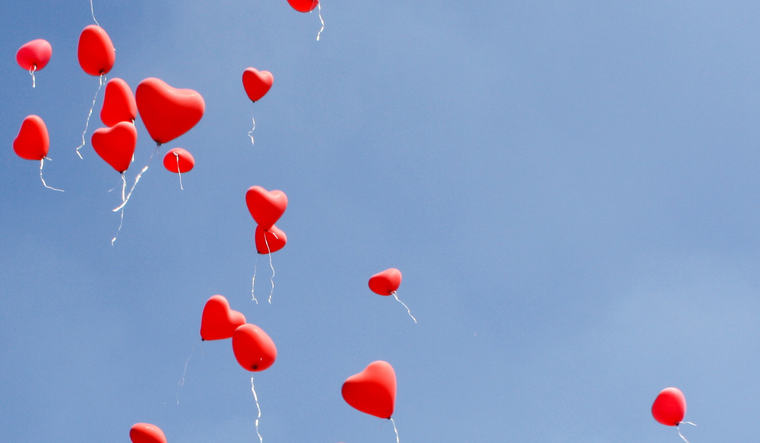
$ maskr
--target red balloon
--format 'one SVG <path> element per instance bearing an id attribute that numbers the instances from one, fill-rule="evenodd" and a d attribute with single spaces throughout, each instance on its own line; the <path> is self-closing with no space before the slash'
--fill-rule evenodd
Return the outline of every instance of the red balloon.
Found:
<path id="1" fill-rule="evenodd" d="M 103 74 L 107 74 L 112 68 L 115 62 L 115 49 L 109 36 L 103 28 L 95 25 L 90 25 L 85 27 L 80 36 L 78 47 L 78 58 L 81 68 L 88 74 L 94 76 L 99 76 Z"/>
<path id="2" fill-rule="evenodd" d="M 136 146 L 137 140 L 137 131 L 133 123 L 129 122 L 121 122 L 110 128 L 101 128 L 93 132 L 91 140 L 93 148 L 97 154 L 118 172 L 122 173 L 127 170 L 132 161 Z"/>
<path id="3" fill-rule="evenodd" d="M 685 416 L 686 410 L 686 401 L 682 392 L 678 388 L 670 387 L 661 391 L 655 400 L 652 406 L 652 414 L 656 421 L 664 425 L 671 426 L 678 426 Z"/>
<path id="4" fill-rule="evenodd" d="M 262 98 L 270 89 L 273 83 L 273 75 L 268 71 L 259 71 L 254 68 L 250 67 L 243 71 L 242 80 L 244 88 L 250 100 L 255 102 Z"/>
<path id="5" fill-rule="evenodd" d="M 16 58 L 18 64 L 24 69 L 28 71 L 34 69 L 36 72 L 42 69 L 47 65 L 52 54 L 52 47 L 49 42 L 43 39 L 36 39 L 25 44 L 17 51 Z"/>
<path id="6" fill-rule="evenodd" d="M 391 268 L 374 275 L 370 278 L 368 283 L 371 290 L 377 294 L 384 296 L 389 296 L 398 289 L 401 283 L 402 275 L 398 269 L 394 268 Z"/>
<path id="7" fill-rule="evenodd" d="M 269 230 L 279 219 L 285 211 L 288 203 L 287 196 L 280 190 L 268 191 L 259 186 L 254 186 L 249 188 L 246 194 L 246 203 L 250 213 L 258 225 L 265 230 Z"/>
<path id="8" fill-rule="evenodd" d="M 390 419 L 394 411 L 396 392 L 396 378 L 395 373 L 391 365 L 384 361 L 374 361 L 361 372 L 348 378 L 342 386 L 342 396 L 349 405 L 362 412 L 381 418 Z"/>
<path id="9" fill-rule="evenodd" d="M 100 115 L 102 122 L 107 126 L 111 127 L 121 122 L 128 122 L 132 123 L 136 120 L 137 110 L 134 95 L 126 82 L 119 78 L 113 78 L 106 83 L 103 104 Z"/>
<path id="10" fill-rule="evenodd" d="M 163 163 L 166 169 L 171 172 L 178 173 L 186 173 L 193 169 L 195 162 L 193 156 L 186 150 L 182 148 L 173 148 L 167 152 L 164 158 Z"/>
<path id="11" fill-rule="evenodd" d="M 136 92 L 136 103 L 141 117 L 152 139 L 160 145 L 168 142 L 184 134 L 196 125 L 201 119 L 205 110 L 205 102 L 199 93 L 190 89 L 177 89 L 170 86 L 158 78 L 149 78 L 142 81 L 138 86 Z"/>
<path id="12" fill-rule="evenodd" d="M 49 149 L 49 135 L 45 123 L 39 116 L 33 115 L 29 115 L 23 121 L 18 135 L 13 143 L 14 152 L 23 159 L 32 160 L 41 160 L 46 157 Z"/>
<path id="13" fill-rule="evenodd" d="M 231 309 L 226 298 L 220 295 L 214 295 L 205 304 L 202 315 L 200 332 L 202 340 L 214 340 L 227 339 L 232 337 L 235 330 L 246 322 L 245 316 L 241 313 Z"/>
<path id="14" fill-rule="evenodd" d="M 287 237 L 285 233 L 274 225 L 272 225 L 269 230 L 264 230 L 258 225 L 255 232 L 255 240 L 257 252 L 260 254 L 264 254 L 273 253 L 283 248 L 287 242 Z"/>
<path id="15" fill-rule="evenodd" d="M 154 425 L 146 423 L 136 423 L 130 430 L 130 438 L 133 443 L 167 443 L 166 437 L 161 429 Z"/>
<path id="16" fill-rule="evenodd" d="M 251 324 L 244 324 L 235 330 L 232 337 L 232 345 L 235 356 L 239 364 L 245 369 L 252 372 L 262 371 L 270 367 L 275 361 L 277 353 L 275 345 L 269 336 L 262 330 L 256 326 Z"/>
<path id="17" fill-rule="evenodd" d="M 288 2 L 296 11 L 305 13 L 311 11 L 317 7 L 319 3 L 319 0 L 288 0 Z"/>

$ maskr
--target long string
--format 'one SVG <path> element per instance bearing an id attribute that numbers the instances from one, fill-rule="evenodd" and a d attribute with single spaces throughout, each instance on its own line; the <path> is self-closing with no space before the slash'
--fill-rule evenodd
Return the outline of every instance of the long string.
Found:
<path id="1" fill-rule="evenodd" d="M 91 11 L 92 17 L 96 24 L 97 24 L 99 28 L 100 26 L 96 19 L 95 18 L 94 13 L 93 4 L 92 0 L 90 0 Z"/>
<path id="2" fill-rule="evenodd" d="M 184 190 L 183 187 L 182 183 L 181 174 L 179 163 L 179 156 L 176 151 L 172 153 L 175 155 L 177 164 L 177 172 L 179 176 L 180 186 L 181 186 L 181 190 Z"/>
<path id="3" fill-rule="evenodd" d="M 257 254 L 255 259 L 255 263 L 253 276 L 252 281 L 252 291 L 251 289 L 252 300 L 257 304 L 259 303 L 258 302 L 255 296 L 254 289 L 255 291 L 255 282 L 257 266 L 258 254 Z"/>
<path id="4" fill-rule="evenodd" d="M 251 380 L 251 387 L 252 391 L 256 404 L 258 412 L 258 415 L 255 422 L 256 432 L 260 440 L 260 443 L 263 443 L 263 439 L 260 433 L 259 432 L 259 420 L 261 416 L 261 409 L 258 400 L 254 385 L 254 378 L 252 375 Z"/>
<path id="5" fill-rule="evenodd" d="M 133 192 L 143 173 L 148 170 L 150 164 L 152 159 L 159 149 L 158 145 L 154 150 L 149 159 L 148 163 L 138 174 L 135 178 L 135 181 L 130 190 L 126 198 L 120 206 L 112 210 L 114 212 L 121 210 L 127 203 Z"/>
<path id="6" fill-rule="evenodd" d="M 396 426 L 395 421 L 391 418 L 388 419 L 392 422 L 392 423 L 394 427 L 394 430 L 396 434 L 396 439 L 397 443 L 399 443 L 399 435 Z"/>
<path id="7" fill-rule="evenodd" d="M 178 382 L 176 401 L 178 406 L 180 404 L 179 399 L 179 392 L 180 388 L 184 385 L 185 381 L 185 377 L 187 370 L 188 365 L 190 360 L 194 354 L 194 353 L 197 343 L 193 345 L 193 348 L 191 354 L 187 360 L 186 361 L 182 375 L 182 376 Z"/>
<path id="8" fill-rule="evenodd" d="M 689 424 L 693 426 L 697 426 L 697 425 L 691 422 L 687 422 L 683 421 L 676 425 L 676 428 L 680 437 L 687 443 L 689 443 L 688 441 L 683 435 L 680 430 L 679 426 L 684 423 Z"/>
<path id="9" fill-rule="evenodd" d="M 264 235 L 265 243 L 267 247 L 268 254 L 270 267 L 272 271 L 272 275 L 270 279 L 271 284 L 271 288 L 269 298 L 269 303 L 271 304 L 273 290 L 274 290 L 275 285 L 273 280 L 275 275 L 275 270 L 272 264 L 271 252 L 270 248 L 268 244 L 268 240 L 266 234 L 267 231 L 264 231 Z M 278 238 L 276 234 L 272 233 L 276 238 Z"/>
<path id="10" fill-rule="evenodd" d="M 320 36 L 325 26 L 323 18 L 322 20 L 321 9 L 321 2 L 317 4 L 318 10 L 318 15 L 321 22 L 322 27 L 321 28 L 317 35 L 316 40 L 318 41 L 320 40 Z"/>
<path id="11" fill-rule="evenodd" d="M 407 305 L 398 298 L 396 291 L 394 291 L 391 293 L 395 298 L 399 303 L 400 303 L 407 309 L 409 316 L 413 319 L 416 324 L 417 322 L 417 321 L 413 315 L 411 313 Z"/>
<path id="12" fill-rule="evenodd" d="M 53 161 L 50 159 L 46 157 L 45 157 L 40 160 L 40 178 L 43 184 L 46 188 L 61 192 L 64 192 L 64 190 L 55 188 L 47 185 L 44 179 L 42 174 L 42 170 L 44 165 L 44 160 L 47 158 L 47 159 Z"/>
<path id="13" fill-rule="evenodd" d="M 105 78 L 106 80 L 105 74 L 100 74 L 100 81 L 98 89 L 93 99 L 92 104 L 87 117 L 85 128 L 82 134 L 82 144 L 76 148 L 76 152 L 80 159 L 84 159 L 79 151 L 86 144 L 85 137 L 89 125 L 89 121 L 91 117 L 93 109 L 95 105 L 99 93 L 104 83 Z"/>
<path id="14" fill-rule="evenodd" d="M 29 70 L 29 72 L 33 80 L 33 88 L 37 87 L 36 86 L 35 74 L 34 73 L 36 70 L 36 64 L 34 64 Z"/>
<path id="15" fill-rule="evenodd" d="M 124 212 L 123 206 L 121 209 L 120 224 L 116 234 L 111 241 L 111 245 L 113 246 L 119 234 L 123 224 Z M 127 184 L 125 176 L 122 172 L 121 176 L 122 182 L 122 189 L 121 196 L 123 205 L 125 202 L 125 192 Z"/>
<path id="16" fill-rule="evenodd" d="M 253 125 L 251 130 L 248 132 L 248 136 L 249 136 L 251 140 L 252 146 L 254 146 L 254 138 L 252 134 L 255 129 L 256 125 L 255 120 L 253 116 L 253 110 L 252 113 L 252 121 Z"/>

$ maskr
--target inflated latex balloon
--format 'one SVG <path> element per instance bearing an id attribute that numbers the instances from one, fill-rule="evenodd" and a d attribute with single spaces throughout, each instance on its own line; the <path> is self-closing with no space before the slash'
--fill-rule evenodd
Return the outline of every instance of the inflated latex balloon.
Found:
<path id="1" fill-rule="evenodd" d="M 234 331 L 246 322 L 245 316 L 241 313 L 231 309 L 226 298 L 220 295 L 214 295 L 205 304 L 202 315 L 200 332 L 202 340 L 216 340 L 232 338 Z"/>
<path id="2" fill-rule="evenodd" d="M 396 379 L 395 372 L 390 364 L 384 361 L 375 361 L 369 365 L 361 372 L 348 378 L 342 386 L 342 396 L 349 405 L 362 412 L 381 418 L 390 419 L 394 411 L 396 392 Z"/>
<path id="3" fill-rule="evenodd" d="M 205 110 L 205 101 L 199 93 L 190 89 L 177 89 L 170 86 L 158 78 L 149 78 L 142 81 L 136 89 L 136 102 L 139 113 L 152 139 L 160 145 L 168 142 L 184 134 L 196 125 L 201 119 Z"/>
<path id="4" fill-rule="evenodd" d="M 23 121 L 19 133 L 13 143 L 14 152 L 23 159 L 30 160 L 41 160 L 46 157 L 49 149 L 49 135 L 45 123 L 39 116 L 33 115 L 29 115 Z"/>
<path id="5" fill-rule="evenodd" d="M 682 392 L 678 388 L 670 387 L 661 391 L 655 400 L 652 406 L 652 414 L 655 420 L 664 425 L 671 426 L 677 426 L 682 422 L 686 412 L 686 401 Z"/>
<path id="6" fill-rule="evenodd" d="M 137 131 L 133 123 L 129 122 L 121 122 L 110 128 L 101 128 L 95 131 L 92 136 L 91 141 L 93 148 L 97 154 L 118 172 L 122 173 L 127 170 L 131 163 L 134 155 L 137 141 Z"/>
<path id="7" fill-rule="evenodd" d="M 235 330 L 232 337 L 232 345 L 235 356 L 239 364 L 245 369 L 252 372 L 262 371 L 270 367 L 275 361 L 277 353 L 275 345 L 269 336 L 257 326 L 250 324 L 244 324 Z"/>
<path id="8" fill-rule="evenodd" d="M 166 169 L 171 172 L 178 173 L 186 173 L 193 169 L 195 162 L 193 156 L 186 150 L 182 148 L 173 148 L 167 152 L 164 158 L 163 163 Z"/>
<path id="9" fill-rule="evenodd" d="M 395 268 L 391 268 L 374 275 L 370 278 L 368 283 L 371 290 L 377 294 L 384 296 L 390 296 L 399 288 L 402 278 L 401 272 Z"/>
<path id="10" fill-rule="evenodd" d="M 103 105 L 100 114 L 101 121 L 107 126 L 111 127 L 121 122 L 134 122 L 137 114 L 137 109 L 134 96 L 130 88 L 126 82 L 119 78 L 112 78 L 107 82 L 104 95 Z"/>
<path id="11" fill-rule="evenodd" d="M 28 71 L 38 71 L 44 68 L 50 60 L 52 53 L 52 47 L 49 42 L 43 39 L 36 39 L 25 44 L 17 51 L 16 58 L 17 63 L 24 69 Z"/>
<path id="12" fill-rule="evenodd" d="M 154 425 L 146 423 L 137 423 L 130 428 L 130 438 L 133 443 L 167 443 L 166 437 L 161 429 Z"/>
<path id="13" fill-rule="evenodd" d="M 109 36 L 104 29 L 96 25 L 90 25 L 85 27 L 80 36 L 78 47 L 78 58 L 81 68 L 88 74 L 94 76 L 98 76 L 109 73 L 115 62 L 115 49 Z"/>
<path id="14" fill-rule="evenodd" d="M 249 188 L 246 194 L 246 203 L 250 213 L 258 225 L 265 230 L 269 230 L 279 219 L 286 210 L 288 202 L 287 197 L 284 192 L 278 190 L 268 191 L 259 186 L 254 186 Z"/>
<path id="15" fill-rule="evenodd" d="M 304 13 L 309 12 L 316 8 L 319 4 L 319 0 L 288 0 L 288 2 L 292 8 L 299 12 L 303 12 Z"/>
<path id="16" fill-rule="evenodd" d="M 287 237 L 285 233 L 274 225 L 272 225 L 269 230 L 264 230 L 258 225 L 255 232 L 255 240 L 257 252 L 260 254 L 266 254 L 278 251 L 286 245 L 287 241 Z"/>
<path id="17" fill-rule="evenodd" d="M 268 71 L 259 71 L 254 68 L 250 67 L 243 71 L 242 80 L 244 88 L 250 100 L 255 102 L 262 98 L 270 89 L 273 83 L 273 75 Z"/>

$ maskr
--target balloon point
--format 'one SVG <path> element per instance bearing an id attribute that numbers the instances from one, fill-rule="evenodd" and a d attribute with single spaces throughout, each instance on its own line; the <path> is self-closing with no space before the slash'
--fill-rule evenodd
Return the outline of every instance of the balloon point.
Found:
<path id="1" fill-rule="evenodd" d="M 252 368 L 253 369 L 255 370 L 258 369 L 258 365 L 253 365 Z"/>

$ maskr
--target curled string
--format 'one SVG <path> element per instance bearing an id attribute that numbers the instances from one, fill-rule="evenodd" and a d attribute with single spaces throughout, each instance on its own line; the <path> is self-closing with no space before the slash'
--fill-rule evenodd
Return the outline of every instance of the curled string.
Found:
<path id="1" fill-rule="evenodd" d="M 255 285 L 255 280 L 257 267 L 258 253 L 255 260 L 255 262 L 254 271 L 252 281 L 252 289 L 251 291 L 252 299 L 257 305 L 258 303 L 254 293 Z"/>
<path id="2" fill-rule="evenodd" d="M 252 375 L 251 380 L 251 387 L 252 391 L 256 404 L 258 412 L 258 415 L 255 422 L 256 431 L 261 443 L 263 443 L 263 439 L 260 433 L 259 432 L 259 420 L 261 416 L 261 411 L 254 385 L 254 378 Z"/>
<path id="3" fill-rule="evenodd" d="M 179 162 L 179 156 L 176 151 L 174 152 L 173 152 L 176 158 L 177 164 L 177 172 L 179 176 L 180 186 L 181 186 L 181 190 L 185 190 L 183 188 L 182 182 L 180 169 Z"/>
<path id="4" fill-rule="evenodd" d="M 120 206 L 112 210 L 114 212 L 121 210 L 126 205 L 142 175 L 149 167 L 151 161 L 155 154 L 160 149 L 158 145 L 154 150 L 149 159 L 148 163 L 138 174 L 135 178 L 135 181 L 125 199 Z"/>
<path id="5" fill-rule="evenodd" d="M 322 27 L 321 28 L 317 35 L 316 40 L 319 41 L 320 39 L 321 34 L 324 29 L 325 26 L 324 21 L 322 18 L 321 11 L 321 3 L 318 3 L 317 5 L 318 11 L 318 15 L 321 22 Z"/>
<path id="6" fill-rule="evenodd" d="M 186 361 L 182 375 L 182 376 L 178 382 L 176 401 L 178 406 L 180 404 L 179 399 L 179 392 L 180 388 L 184 385 L 185 381 L 185 377 L 187 370 L 188 365 L 190 360 L 194 354 L 194 353 L 197 343 L 194 345 L 190 356 Z"/>
<path id="7" fill-rule="evenodd" d="M 33 88 L 37 87 L 36 86 L 36 81 L 34 72 L 36 71 L 36 64 L 34 64 L 29 70 L 29 72 L 33 80 Z"/>
<path id="8" fill-rule="evenodd" d="M 270 279 L 271 285 L 270 293 L 269 298 L 269 303 L 271 304 L 272 295 L 275 285 L 273 280 L 275 275 L 275 271 L 273 266 L 272 263 L 271 252 L 270 248 L 268 244 L 268 240 L 266 234 L 267 231 L 265 231 L 264 234 L 265 243 L 267 247 L 268 254 L 270 267 L 272 271 L 272 275 Z M 273 232 L 272 233 L 275 237 L 275 238 L 279 239 L 276 234 Z"/>
<path id="9" fill-rule="evenodd" d="M 252 134 L 255 129 L 256 125 L 254 118 L 252 114 L 252 121 L 253 125 L 251 130 L 248 132 L 248 136 L 249 136 L 251 140 L 252 146 L 254 146 L 254 138 Z M 253 111 L 252 112 L 253 114 Z"/>
<path id="10" fill-rule="evenodd" d="M 44 160 L 47 159 L 52 161 L 52 160 L 46 157 L 45 157 L 40 160 L 40 178 L 43 184 L 46 188 L 51 189 L 55 191 L 64 192 L 62 189 L 58 189 L 47 185 L 43 177 L 42 172 L 44 164 Z"/>
<path id="11" fill-rule="evenodd" d="M 396 426 L 395 421 L 391 418 L 388 419 L 392 422 L 392 423 L 394 427 L 394 430 L 396 434 L 396 439 L 397 443 L 399 443 L 399 435 Z"/>
<path id="12" fill-rule="evenodd" d="M 111 241 L 111 245 L 113 246 L 119 234 L 123 224 L 124 213 L 124 209 L 122 206 L 120 220 L 120 224 L 116 234 Z M 125 192 L 127 184 L 126 179 L 124 173 L 121 174 L 122 184 L 122 189 L 121 196 L 123 205 L 125 202 Z"/>
<path id="13" fill-rule="evenodd" d="M 693 426 L 697 426 L 697 425 L 691 422 L 681 421 L 677 426 L 676 424 L 676 428 L 680 437 L 687 443 L 689 443 L 687 439 L 683 436 L 679 428 L 680 425 L 685 423 Z"/>
<path id="14" fill-rule="evenodd" d="M 413 319 L 416 324 L 417 322 L 417 321 L 413 315 L 411 313 L 407 305 L 398 298 L 396 291 L 391 292 L 391 293 L 399 303 L 400 303 L 407 309 L 409 316 Z"/>
<path id="15" fill-rule="evenodd" d="M 90 0 L 91 11 L 92 17 L 96 24 L 97 24 L 99 28 L 100 26 L 96 19 L 95 18 L 94 13 L 93 4 L 92 0 Z"/>
<path id="16" fill-rule="evenodd" d="M 80 159 L 84 159 L 79 151 L 86 144 L 85 137 L 89 125 L 89 121 L 91 117 L 93 109 L 95 105 L 99 93 L 104 83 L 105 78 L 106 80 L 105 74 L 100 74 L 100 80 L 99 87 L 93 99 L 93 101 L 87 117 L 85 128 L 82 134 L 82 144 L 76 148 L 76 152 Z"/>

